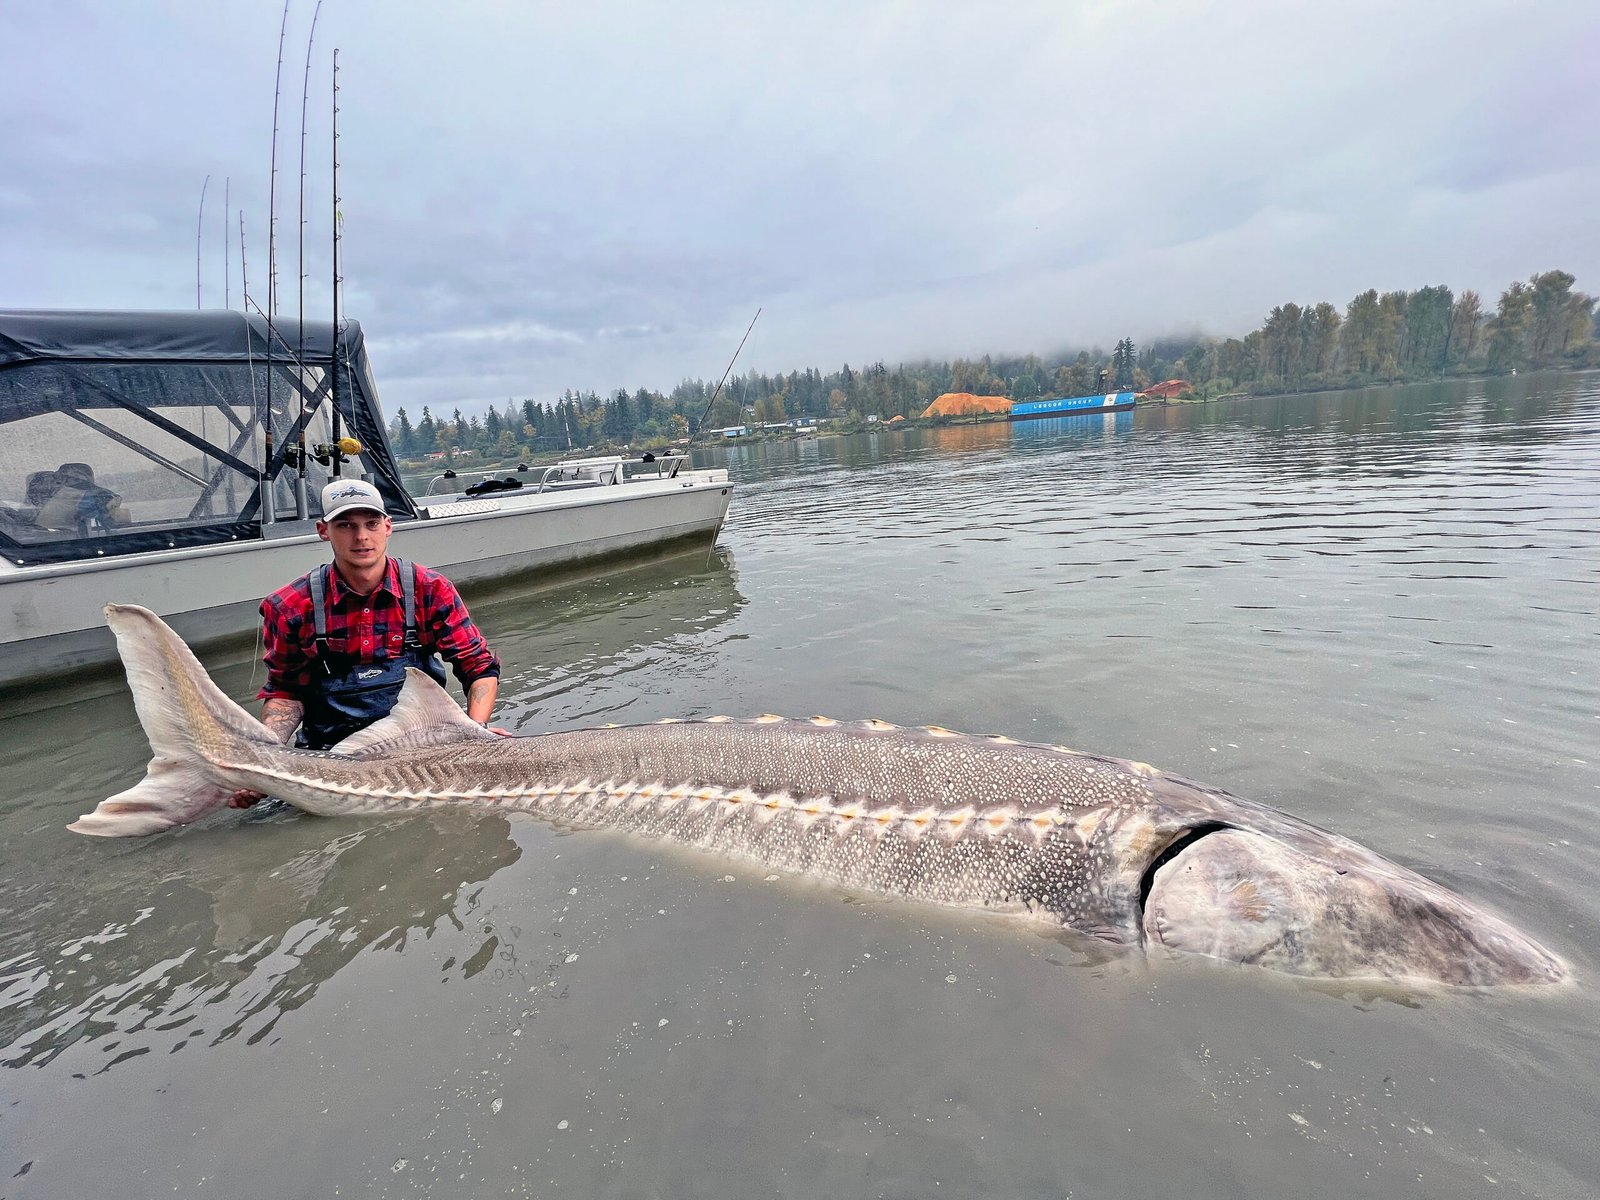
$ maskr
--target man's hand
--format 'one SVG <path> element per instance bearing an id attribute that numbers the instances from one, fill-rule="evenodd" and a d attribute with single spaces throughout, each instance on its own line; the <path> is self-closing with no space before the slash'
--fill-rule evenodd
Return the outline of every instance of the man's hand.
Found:
<path id="1" fill-rule="evenodd" d="M 238 809 L 248 809 L 256 804 L 265 797 L 265 793 L 244 789 L 234 792 L 227 802 L 228 807 Z"/>

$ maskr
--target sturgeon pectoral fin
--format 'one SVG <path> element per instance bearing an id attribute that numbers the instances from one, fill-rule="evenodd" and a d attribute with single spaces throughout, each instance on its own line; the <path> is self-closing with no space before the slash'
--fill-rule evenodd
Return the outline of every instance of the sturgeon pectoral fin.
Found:
<path id="1" fill-rule="evenodd" d="M 388 715 L 348 737 L 333 747 L 331 752 L 347 757 L 370 757 L 418 746 L 438 746 L 453 741 L 495 740 L 500 736 L 474 722 L 447 691 L 423 671 L 408 667 L 398 699 Z"/>

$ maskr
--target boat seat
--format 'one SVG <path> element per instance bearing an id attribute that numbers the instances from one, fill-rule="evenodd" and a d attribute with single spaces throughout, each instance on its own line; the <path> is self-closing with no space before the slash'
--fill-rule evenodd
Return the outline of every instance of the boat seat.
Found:
<path id="1" fill-rule="evenodd" d="M 35 507 L 30 505 L 19 505 L 9 502 L 0 502 L 0 531 L 13 537 L 25 537 L 38 531 L 33 521 L 37 511 Z"/>

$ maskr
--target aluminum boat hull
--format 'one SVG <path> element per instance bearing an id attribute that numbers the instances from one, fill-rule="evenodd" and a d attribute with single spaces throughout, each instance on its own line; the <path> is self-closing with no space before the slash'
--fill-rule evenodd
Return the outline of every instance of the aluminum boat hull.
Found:
<path id="1" fill-rule="evenodd" d="M 78 561 L 20 567 L 0 561 L 0 687 L 115 662 L 116 646 L 104 622 L 103 607 L 110 601 L 136 603 L 162 616 L 193 645 L 246 633 L 256 626 L 261 597 L 327 559 L 329 549 L 316 534 L 314 521 L 277 522 L 262 539 Z M 443 571 L 458 585 L 468 586 L 551 566 L 616 555 L 691 539 L 715 540 L 728 510 L 731 488 L 724 470 L 682 471 L 677 478 L 529 497 L 496 497 L 455 504 L 434 503 L 433 511 L 455 514 L 395 522 L 392 552 Z"/>

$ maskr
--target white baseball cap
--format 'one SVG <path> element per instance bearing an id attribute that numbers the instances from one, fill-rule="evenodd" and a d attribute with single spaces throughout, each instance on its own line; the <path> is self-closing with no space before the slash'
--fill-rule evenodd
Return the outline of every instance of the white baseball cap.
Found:
<path id="1" fill-rule="evenodd" d="M 386 508 L 382 496 L 372 484 L 358 479 L 335 479 L 324 486 L 321 495 L 324 521 L 330 521 L 344 513 L 356 509 L 369 510 L 386 516 Z"/>

